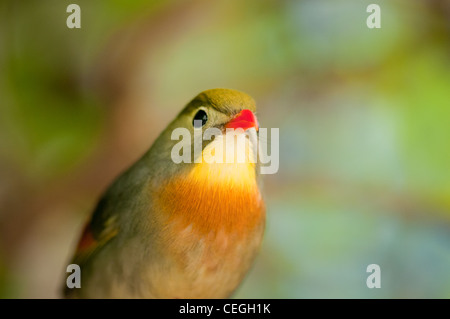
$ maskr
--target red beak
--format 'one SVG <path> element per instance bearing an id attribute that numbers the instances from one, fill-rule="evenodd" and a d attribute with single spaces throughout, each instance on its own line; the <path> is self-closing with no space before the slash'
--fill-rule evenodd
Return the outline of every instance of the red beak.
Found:
<path id="1" fill-rule="evenodd" d="M 259 128 L 259 126 L 256 117 L 253 112 L 247 109 L 244 109 L 225 125 L 225 128 L 231 128 L 235 129 L 240 128 L 244 129 L 244 131 L 251 128 L 256 128 L 257 132 Z"/>

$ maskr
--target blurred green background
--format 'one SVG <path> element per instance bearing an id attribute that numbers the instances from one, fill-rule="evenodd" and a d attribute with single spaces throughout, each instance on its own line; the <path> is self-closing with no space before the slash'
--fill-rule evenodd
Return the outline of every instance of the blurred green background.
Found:
<path id="1" fill-rule="evenodd" d="M 264 176 L 268 218 L 265 241 L 254 268 L 234 297 L 248 298 L 450 298 L 450 2 L 446 0 L 366 0 L 138 1 L 41 0 L 37 1 L 1 1 L 0 11 L 0 298 L 58 298 L 66 268 L 82 227 L 98 199 L 110 182 L 150 146 L 159 133 L 187 102 L 202 90 L 218 87 L 234 88 L 251 94 L 258 103 L 258 116 L 261 127 L 280 127 L 280 169 L 277 174 Z M 81 6 L 81 29 L 66 28 L 66 7 L 74 2 Z M 367 5 L 374 2 L 381 6 L 381 29 L 367 29 Z M 381 289 L 368 289 L 366 267 L 373 263 L 381 266 Z"/>

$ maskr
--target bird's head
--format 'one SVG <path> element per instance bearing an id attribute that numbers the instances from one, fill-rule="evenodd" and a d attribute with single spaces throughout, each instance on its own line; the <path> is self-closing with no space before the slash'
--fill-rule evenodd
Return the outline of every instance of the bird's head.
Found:
<path id="1" fill-rule="evenodd" d="M 254 152 L 257 140 L 258 122 L 255 114 L 256 108 L 255 101 L 248 95 L 239 91 L 228 89 L 210 89 L 199 94 L 190 102 L 186 106 L 168 126 L 155 143 L 150 152 L 154 158 L 154 163 L 165 171 L 169 171 L 173 175 L 189 172 L 195 177 L 202 178 L 204 174 L 215 174 L 215 181 L 220 181 L 222 177 L 228 180 L 232 179 L 234 175 L 240 175 L 239 180 L 255 179 L 255 172 L 257 165 L 257 156 Z M 182 153 L 190 159 L 181 163 L 173 158 L 174 154 L 178 156 Z M 237 144 L 237 136 L 244 133 L 245 144 Z M 185 132 L 189 132 L 189 136 L 175 134 L 177 129 L 181 129 Z M 244 163 L 237 160 L 239 152 L 243 152 L 245 158 Z M 234 138 L 226 138 L 230 133 L 230 129 L 234 129 Z M 221 163 L 213 162 L 212 156 L 222 159 Z M 216 134 L 208 137 L 208 133 L 215 129 Z M 232 164 L 228 156 L 232 147 Z M 220 155 L 217 151 L 223 151 Z"/>
<path id="2" fill-rule="evenodd" d="M 195 129 L 200 127 L 194 125 L 194 120 L 201 120 L 201 129 L 205 130 L 212 127 L 218 128 L 223 130 L 226 128 L 241 128 L 245 130 L 252 128 L 258 129 L 258 124 L 254 114 L 256 110 L 255 101 L 248 95 L 239 91 L 228 89 L 212 89 L 203 92 L 196 96 L 183 110 L 176 119 L 176 124 L 181 124 L 183 127 Z"/>

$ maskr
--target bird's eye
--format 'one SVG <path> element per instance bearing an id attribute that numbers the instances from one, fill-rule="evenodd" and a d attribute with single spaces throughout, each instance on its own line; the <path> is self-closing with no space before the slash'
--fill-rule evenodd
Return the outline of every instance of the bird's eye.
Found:
<path id="1" fill-rule="evenodd" d="M 203 110 L 199 110 L 195 115 L 193 120 L 193 124 L 194 128 L 199 128 L 205 125 L 208 119 L 207 113 Z"/>

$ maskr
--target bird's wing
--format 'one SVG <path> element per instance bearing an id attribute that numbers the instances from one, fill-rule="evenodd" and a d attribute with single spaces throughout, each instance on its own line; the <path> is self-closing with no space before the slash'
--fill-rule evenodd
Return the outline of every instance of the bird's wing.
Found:
<path id="1" fill-rule="evenodd" d="M 118 215 L 112 212 L 106 205 L 106 195 L 99 202 L 90 221 L 86 225 L 77 246 L 76 252 L 71 263 L 76 264 L 81 267 L 88 262 L 95 253 L 99 251 L 118 234 L 119 230 L 118 223 L 117 224 Z M 75 290 L 69 289 L 67 285 L 64 285 L 63 290 L 63 295 L 67 298 L 76 298 Z"/>
<path id="2" fill-rule="evenodd" d="M 95 210 L 91 221 L 87 223 L 78 244 L 74 258 L 73 263 L 81 265 L 87 261 L 94 253 L 100 249 L 119 233 L 119 227 L 117 221 L 118 215 L 110 213 L 106 207 L 105 198 L 103 198 L 98 204 Z"/>

